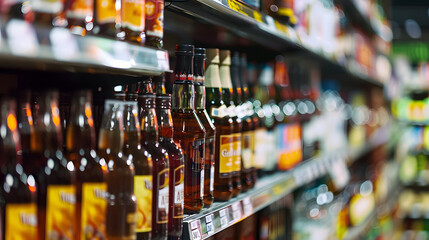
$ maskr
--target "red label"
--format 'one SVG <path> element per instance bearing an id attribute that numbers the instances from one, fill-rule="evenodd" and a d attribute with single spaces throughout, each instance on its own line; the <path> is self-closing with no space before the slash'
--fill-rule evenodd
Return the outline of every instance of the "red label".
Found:
<path id="1" fill-rule="evenodd" d="M 161 0 L 147 0 L 145 5 L 146 13 L 146 32 L 147 36 L 152 36 L 162 38 L 163 36 L 163 32 L 164 10 L 164 2 Z"/>

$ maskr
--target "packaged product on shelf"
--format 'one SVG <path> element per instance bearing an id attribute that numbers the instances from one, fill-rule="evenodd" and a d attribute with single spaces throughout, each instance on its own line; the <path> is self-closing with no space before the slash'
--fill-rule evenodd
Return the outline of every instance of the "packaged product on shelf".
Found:
<path id="1" fill-rule="evenodd" d="M 121 28 L 119 34 L 118 34 L 120 39 L 124 39 L 130 41 L 139 43 L 143 45 L 146 39 L 145 32 L 145 24 L 146 18 L 145 20 L 146 13 L 145 4 L 145 0 L 121 0 Z"/>
<path id="2" fill-rule="evenodd" d="M 94 22 L 93 33 L 96 34 L 113 38 L 116 38 L 119 31 L 119 29 L 117 29 L 117 25 L 120 24 L 120 18 L 119 14 L 121 11 L 121 9 L 116 9 L 116 0 L 94 0 L 94 11 L 93 20 Z"/>
<path id="3" fill-rule="evenodd" d="M 223 102 L 221 90 L 220 69 L 219 67 L 220 61 L 228 60 L 227 58 L 226 50 L 222 52 L 221 58 L 219 55 L 219 49 L 207 49 L 207 65 L 205 75 L 205 85 L 207 97 L 206 102 L 206 108 L 216 128 L 215 145 L 214 156 L 215 154 L 215 165 L 214 186 L 213 195 L 215 200 L 222 201 L 228 201 L 232 196 L 232 156 L 227 154 L 231 151 L 232 147 L 233 119 L 227 114 L 226 110 L 227 108 Z"/>
<path id="4" fill-rule="evenodd" d="M 131 239 L 135 238 L 135 233 L 137 217 L 137 205 L 134 193 L 134 178 L 135 172 L 133 163 L 124 157 L 123 150 L 124 141 L 123 116 L 124 112 L 122 103 L 115 100 L 107 100 L 105 104 L 98 145 L 98 151 L 100 158 L 100 162 L 103 166 L 105 173 L 105 181 L 107 185 L 107 191 L 106 198 L 107 202 L 106 213 L 106 239 L 115 239 L 122 238 Z"/>
<path id="5" fill-rule="evenodd" d="M 174 141 L 182 147 L 185 159 L 185 178 L 184 201 L 184 210 L 188 213 L 197 213 L 203 208 L 204 179 L 205 129 L 195 111 L 195 96 L 193 68 L 194 45 L 176 45 L 176 58 L 175 81 L 173 87 L 172 101 L 174 132 Z"/>
<path id="6" fill-rule="evenodd" d="M 34 16 L 34 23 L 38 25 L 42 25 L 50 27 L 58 26 L 63 27 L 66 25 L 67 21 L 65 21 L 64 8 L 64 1 L 60 0 L 55 0 L 51 1 L 47 0 L 31 0 L 30 3 L 31 10 Z"/>
<path id="7" fill-rule="evenodd" d="M 105 217 L 106 201 L 104 197 L 106 192 L 106 183 L 104 182 L 102 166 L 96 153 L 96 141 L 94 123 L 91 104 L 91 100 L 92 96 L 90 91 L 82 90 L 74 94 L 71 107 L 71 116 L 66 131 L 66 158 L 73 163 L 76 168 L 76 203 L 75 222 L 76 226 L 75 239 L 86 239 L 88 236 L 93 237 L 105 237 L 106 228 L 105 221 Z"/>
<path id="8" fill-rule="evenodd" d="M 146 38 L 146 45 L 157 48 L 163 48 L 164 24 L 164 0 L 146 0 L 145 7 L 146 20 L 145 24 Z"/>
<path id="9" fill-rule="evenodd" d="M 280 22 L 284 24 L 293 25 L 297 24 L 297 19 L 295 15 L 294 14 L 294 0 L 263 0 L 262 3 L 262 10 L 267 14 Z"/>
<path id="10" fill-rule="evenodd" d="M 68 28 L 70 28 L 71 33 L 76 34 L 81 36 L 85 36 L 87 32 L 92 31 L 93 26 L 94 0 L 70 0 L 65 2 L 65 13 L 67 20 Z"/>
<path id="11" fill-rule="evenodd" d="M 214 167 L 215 157 L 215 138 L 216 130 L 211 118 L 206 110 L 206 95 L 204 71 L 206 56 L 206 50 L 203 48 L 195 48 L 194 61 L 194 76 L 195 98 L 195 105 L 196 113 L 200 120 L 206 131 L 205 140 L 204 172 L 204 207 L 210 207 L 213 201 L 214 179 L 215 171 Z"/>
<path id="12" fill-rule="evenodd" d="M 0 139 L 0 161 L 1 167 L 0 182 L 2 187 L 0 191 L 3 201 L 1 207 L 1 223 L 3 224 L 1 238 L 6 240 L 15 238 L 26 239 L 36 238 L 37 233 L 37 213 L 36 190 L 33 176 L 28 176 L 23 170 L 22 163 L 18 161 L 17 157 L 18 151 L 21 151 L 21 147 L 20 138 L 18 132 L 18 122 L 16 116 L 16 101 L 3 99 L 0 104 L 0 127 L 5 130 Z"/>

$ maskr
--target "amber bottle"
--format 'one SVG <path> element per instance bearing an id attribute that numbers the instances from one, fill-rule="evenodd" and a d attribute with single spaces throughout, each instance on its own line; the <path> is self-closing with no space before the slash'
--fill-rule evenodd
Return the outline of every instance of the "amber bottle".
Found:
<path id="1" fill-rule="evenodd" d="M 32 169 L 32 164 L 29 158 L 30 157 L 31 139 L 31 135 L 34 134 L 34 123 L 33 116 L 31 108 L 31 91 L 24 91 L 20 93 L 18 111 L 17 110 L 19 124 L 18 124 L 20 136 L 20 142 L 22 150 L 21 151 L 22 162 L 21 163 L 24 168 L 24 172 L 31 173 Z"/>
<path id="2" fill-rule="evenodd" d="M 220 75 L 222 91 L 222 98 L 225 103 L 227 107 L 227 112 L 233 120 L 233 128 L 232 147 L 233 145 L 232 154 L 233 161 L 232 166 L 232 174 L 233 192 L 233 196 L 237 196 L 241 191 L 241 136 L 242 120 L 236 115 L 239 109 L 234 101 L 234 88 L 232 84 L 231 75 L 231 60 L 230 51 L 226 50 L 222 50 L 220 53 L 221 58 Z M 236 90 L 235 95 L 238 96 L 237 92 Z"/>
<path id="3" fill-rule="evenodd" d="M 140 116 L 142 140 L 141 141 L 143 147 L 145 147 L 152 157 L 153 168 L 152 171 L 153 178 L 152 217 L 152 239 L 167 239 L 169 202 L 169 156 L 166 149 L 159 144 L 159 129 L 156 111 L 155 112 L 156 102 L 155 94 L 151 93 L 144 94 L 139 94 L 139 103 L 142 107 Z"/>
<path id="4" fill-rule="evenodd" d="M 66 156 L 69 161 L 73 162 L 76 168 L 76 221 L 75 225 L 76 229 L 75 235 L 75 239 L 100 238 L 105 238 L 105 214 L 106 202 L 104 198 L 106 190 L 106 185 L 103 180 L 103 171 L 101 166 L 95 149 L 96 143 L 94 123 L 91 105 L 91 100 L 92 96 L 90 91 L 82 90 L 74 94 L 71 107 L 71 117 L 66 132 Z"/>
<path id="5" fill-rule="evenodd" d="M 105 103 L 104 112 L 98 144 L 98 152 L 100 157 L 100 161 L 105 171 L 105 181 L 107 185 L 107 192 L 106 197 L 107 201 L 106 214 L 106 239 L 122 240 L 135 239 L 136 217 L 137 206 L 134 194 L 134 164 L 126 159 L 122 151 L 124 139 L 123 122 L 123 109 L 122 102 L 108 99 Z"/>
<path id="6" fill-rule="evenodd" d="M 160 145 L 166 149 L 169 155 L 170 176 L 171 176 L 169 187 L 169 208 L 168 233 L 168 239 L 181 239 L 184 207 L 184 178 L 185 174 L 184 163 L 184 156 L 182 150 L 179 145 L 176 144 L 173 139 L 173 123 L 171 111 L 171 96 L 164 94 L 158 94 L 156 99 L 157 115 L 160 128 Z"/>
<path id="7" fill-rule="evenodd" d="M 65 2 L 65 13 L 67 20 L 68 28 L 70 29 L 71 33 L 76 34 L 81 36 L 85 36 L 87 32 L 91 31 L 93 27 L 94 1 L 88 0 L 70 0 Z"/>
<path id="8" fill-rule="evenodd" d="M 58 236 L 61 238 L 73 239 L 75 226 L 75 203 L 76 199 L 75 192 L 75 179 L 74 164 L 66 160 L 61 149 L 63 148 L 60 116 L 58 104 L 58 92 L 54 91 L 48 91 L 43 94 L 40 101 L 34 132 L 31 136 L 31 142 L 30 161 L 35 162 L 35 166 L 42 166 L 34 169 L 33 175 L 35 176 L 37 190 L 38 224 L 38 239 L 46 239 L 52 236 Z"/>
<path id="9" fill-rule="evenodd" d="M 194 74 L 195 102 L 195 107 L 197 115 L 201 121 L 206 131 L 205 144 L 204 169 L 204 207 L 210 207 L 213 201 L 214 176 L 215 142 L 215 135 L 216 131 L 215 127 L 206 110 L 206 90 L 204 84 L 204 77 L 206 54 L 206 50 L 203 48 L 195 48 L 194 59 Z"/>
<path id="10" fill-rule="evenodd" d="M 163 47 L 164 23 L 164 0 L 146 0 L 145 7 L 146 12 L 145 13 L 146 23 L 145 21 L 146 41 L 146 45 L 160 49 Z"/>
<path id="11" fill-rule="evenodd" d="M 134 181 L 134 192 L 137 202 L 137 216 L 136 233 L 137 239 L 150 239 L 152 227 L 152 160 L 151 156 L 145 148 L 141 146 L 141 137 L 139 120 L 138 115 L 138 109 L 136 99 L 136 94 L 132 92 L 132 88 L 128 88 L 127 96 L 127 100 L 133 100 L 124 102 L 124 138 L 123 153 L 126 159 L 133 162 L 135 170 Z"/>
<path id="12" fill-rule="evenodd" d="M 196 114 L 194 104 L 195 92 L 193 82 L 193 62 L 194 46 L 190 45 L 176 45 L 176 58 L 175 81 L 173 87 L 172 102 L 174 130 L 174 141 L 181 146 L 184 154 L 185 162 L 185 178 L 184 201 L 184 209 L 186 213 L 195 213 L 200 211 L 203 206 L 204 180 L 204 173 L 203 166 L 204 162 L 205 140 L 205 130 L 200 120 Z"/>
<path id="13" fill-rule="evenodd" d="M 121 26 L 120 33 L 118 34 L 118 38 L 139 43 L 142 45 L 145 43 L 145 0 L 121 0 Z"/>
<path id="14" fill-rule="evenodd" d="M 3 131 L 0 137 L 0 182 L 1 186 L 0 190 L 0 194 L 2 198 L 1 207 L 1 214 L 2 230 L 1 239 L 28 239 L 35 238 L 37 227 L 37 214 L 36 195 L 33 176 L 27 177 L 22 166 L 17 160 L 17 151 L 21 150 L 17 121 L 15 113 L 16 111 L 16 103 L 11 100 L 3 100 L 0 105 L 0 127 Z"/>
<path id="15" fill-rule="evenodd" d="M 215 170 L 213 195 L 215 200 L 222 201 L 228 201 L 232 196 L 232 153 L 232 144 L 233 124 L 234 120 L 227 114 L 227 108 L 222 99 L 222 92 L 219 69 L 220 58 L 219 57 L 219 49 L 207 49 L 207 67 L 205 72 L 206 102 L 206 108 L 216 128 L 215 143 Z M 226 54 L 223 54 L 223 58 L 225 58 Z"/>
<path id="16" fill-rule="evenodd" d="M 118 31 L 120 30 L 116 27 L 120 25 L 120 9 L 116 9 L 116 2 L 120 0 L 94 0 L 93 24 L 93 33 L 96 34 L 101 35 L 112 38 L 117 38 Z"/>

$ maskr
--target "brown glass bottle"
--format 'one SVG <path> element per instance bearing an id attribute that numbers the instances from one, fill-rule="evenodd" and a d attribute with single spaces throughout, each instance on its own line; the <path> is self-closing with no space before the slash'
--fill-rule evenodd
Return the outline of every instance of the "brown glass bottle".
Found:
<path id="1" fill-rule="evenodd" d="M 219 57 L 219 49 L 207 49 L 207 67 L 205 73 L 206 101 L 206 108 L 216 128 L 215 143 L 215 165 L 214 188 L 213 195 L 215 200 L 222 201 L 228 201 L 232 196 L 232 157 L 227 154 L 224 154 L 232 151 L 233 120 L 226 112 L 226 107 L 222 99 L 222 93 L 219 69 L 220 58 Z"/>
<path id="2" fill-rule="evenodd" d="M 156 100 L 157 114 L 160 130 L 160 145 L 166 149 L 169 155 L 170 176 L 171 176 L 169 187 L 169 208 L 168 233 L 168 239 L 175 240 L 181 239 L 184 207 L 184 178 L 185 174 L 184 163 L 184 158 L 182 150 L 179 145 L 176 144 L 173 139 L 173 122 L 171 112 L 171 95 L 162 94 L 158 94 Z"/>
<path id="3" fill-rule="evenodd" d="M 119 31 L 117 24 L 119 27 L 120 19 L 120 9 L 116 10 L 116 2 L 121 0 L 94 0 L 94 7 L 93 20 L 94 24 L 93 31 L 94 34 L 102 35 L 107 37 L 116 38 Z"/>
<path id="4" fill-rule="evenodd" d="M 20 151 L 20 143 L 17 120 L 15 115 L 16 107 L 16 103 L 11 100 L 3 100 L 0 105 L 0 126 L 3 132 L 0 137 L 0 184 L 1 182 L 0 194 L 2 198 L 1 205 L 1 227 L 2 231 L 0 239 L 11 239 L 15 238 L 24 239 L 28 239 L 35 238 L 37 227 L 37 210 L 35 190 L 33 177 L 27 178 L 27 176 L 23 171 L 23 167 L 17 160 L 17 151 Z M 32 185 L 27 183 L 32 181 Z"/>
<path id="5" fill-rule="evenodd" d="M 106 214 L 106 239 L 122 240 L 129 239 L 135 239 L 136 215 L 136 199 L 134 195 L 134 167 L 132 161 L 128 161 L 122 152 L 124 136 L 123 127 L 123 110 L 122 102 L 111 100 L 106 100 L 105 104 L 103 117 L 98 144 L 98 154 L 105 173 L 104 178 L 107 185 L 107 192 L 106 197 L 107 201 Z"/>
<path id="6" fill-rule="evenodd" d="M 121 31 L 118 35 L 118 38 L 139 43 L 142 45 L 145 43 L 145 0 L 121 0 Z"/>
<path id="7" fill-rule="evenodd" d="M 164 24 L 164 0 L 146 0 L 145 7 L 146 13 L 145 11 L 146 16 L 145 29 L 147 39 L 146 40 L 146 45 L 149 46 L 161 49 L 163 46 Z"/>
<path id="8" fill-rule="evenodd" d="M 230 51 L 226 50 L 222 50 L 220 53 L 221 58 L 220 75 L 222 91 L 222 98 L 225 103 L 227 107 L 227 112 L 233 120 L 233 146 L 232 155 L 233 159 L 232 172 L 233 196 L 237 196 L 241 191 L 241 146 L 242 144 L 241 137 L 242 120 L 237 115 L 238 110 L 240 109 L 234 100 L 234 98 L 238 99 L 238 93 L 234 89 L 231 78 L 231 60 Z M 240 102 L 237 100 L 237 104 Z"/>
<path id="9" fill-rule="evenodd" d="M 138 116 L 138 109 L 136 99 L 136 94 L 130 91 L 136 88 L 128 87 L 127 100 L 133 100 L 124 102 L 124 138 L 123 153 L 126 159 L 133 162 L 135 168 L 134 183 L 134 191 L 137 201 L 137 218 L 136 233 L 137 239 L 151 239 L 152 221 L 152 160 L 151 156 L 145 148 L 141 146 L 141 139 L 140 126 Z"/>
<path id="10" fill-rule="evenodd" d="M 30 157 L 31 139 L 31 135 L 34 134 L 34 128 L 33 124 L 34 124 L 31 107 L 31 92 L 27 90 L 20 93 L 18 111 L 17 110 L 19 124 L 18 124 L 20 136 L 20 142 L 22 150 L 21 151 L 22 162 L 21 163 L 24 168 L 24 172 L 30 173 L 31 169 L 31 162 L 29 158 Z"/>
<path id="11" fill-rule="evenodd" d="M 62 238 L 74 238 L 75 208 L 75 203 L 76 199 L 75 192 L 75 179 L 74 164 L 65 159 L 61 150 L 63 148 L 60 116 L 58 104 L 58 92 L 54 91 L 44 92 L 39 103 L 40 108 L 37 117 L 34 132 L 31 136 L 31 142 L 30 161 L 37 162 L 34 166 L 43 166 L 35 169 L 33 174 L 35 177 L 37 189 L 38 225 L 38 239 L 46 239 L 52 236 L 59 236 Z"/>
<path id="12" fill-rule="evenodd" d="M 157 119 L 157 115 L 155 110 L 156 104 L 155 94 L 147 93 L 145 94 L 139 94 L 139 103 L 142 107 L 140 116 L 142 140 L 141 142 L 143 147 L 145 147 L 152 157 L 153 167 L 152 173 L 153 177 L 152 220 L 152 239 L 167 239 L 168 224 L 169 184 L 169 157 L 166 149 L 159 144 L 159 128 Z"/>
<path id="13" fill-rule="evenodd" d="M 205 140 L 205 130 L 195 111 L 194 102 L 195 92 L 193 82 L 193 62 L 194 46 L 190 45 L 176 45 L 176 58 L 175 81 L 173 87 L 172 102 L 174 130 L 174 141 L 181 146 L 184 154 L 185 162 L 185 178 L 184 201 L 184 211 L 187 213 L 195 213 L 200 211 L 203 206 L 204 180 L 204 173 L 203 166 L 204 162 Z"/>
<path id="14" fill-rule="evenodd" d="M 206 130 L 205 145 L 204 168 L 204 207 L 210 207 L 213 201 L 214 176 L 215 142 L 215 135 L 216 131 L 215 127 L 206 110 L 206 92 L 204 84 L 204 74 L 205 68 L 206 50 L 203 48 L 195 48 L 194 53 L 194 77 L 195 99 L 195 110 L 198 117 Z"/>
<path id="15" fill-rule="evenodd" d="M 71 117 L 66 132 L 66 156 L 69 161 L 73 162 L 76 168 L 76 214 L 75 222 L 76 230 L 75 239 L 84 239 L 97 237 L 101 238 L 105 238 L 105 213 L 106 203 L 104 196 L 106 189 L 106 185 L 103 179 L 103 171 L 95 150 L 96 143 L 94 123 L 91 105 L 92 96 L 90 91 L 82 90 L 74 94 L 71 107 Z"/>
<path id="16" fill-rule="evenodd" d="M 67 20 L 68 28 L 70 29 L 71 33 L 82 36 L 85 36 L 87 32 L 91 31 L 93 27 L 93 19 L 94 5 L 94 1 L 88 0 L 70 0 L 65 2 L 65 13 Z"/>

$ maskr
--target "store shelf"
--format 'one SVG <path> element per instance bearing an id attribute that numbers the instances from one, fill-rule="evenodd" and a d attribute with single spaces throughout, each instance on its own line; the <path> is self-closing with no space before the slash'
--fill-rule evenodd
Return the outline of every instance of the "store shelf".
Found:
<path id="1" fill-rule="evenodd" d="M 363 30 L 366 33 L 371 36 L 378 34 L 378 33 L 377 29 L 373 26 L 368 17 L 364 16 L 357 6 L 353 0 L 336 0 L 335 2 L 341 5 L 343 8 L 347 18 L 350 20 L 353 25 L 357 26 Z"/>
<path id="2" fill-rule="evenodd" d="M 336 61 L 332 56 L 320 49 L 312 48 L 312 44 L 304 44 L 293 28 L 282 24 L 276 21 L 271 17 L 248 7 L 235 0 L 190 0 L 188 1 L 171 2 L 166 9 L 171 12 L 182 15 L 219 27 L 221 27 L 238 36 L 249 40 L 278 52 L 290 52 L 290 55 L 299 55 L 318 62 L 323 70 L 328 69 L 331 73 L 347 75 L 346 81 L 358 81 L 368 83 L 375 86 L 382 87 L 383 83 L 370 77 L 365 73 L 356 69 L 353 63 L 343 65 Z"/>
<path id="3" fill-rule="evenodd" d="M 358 158 L 362 156 L 379 145 L 387 142 L 388 138 L 386 135 L 387 130 L 379 130 L 375 136 L 363 147 L 359 149 L 350 149 L 312 158 L 305 161 L 293 169 L 287 172 L 280 172 L 264 177 L 258 181 L 255 188 L 232 199 L 226 202 L 216 202 L 208 209 L 203 209 L 202 213 L 185 216 L 183 221 L 184 223 L 184 239 L 200 240 L 205 239 L 240 221 L 250 215 L 270 205 L 293 191 L 297 188 L 313 181 L 327 174 L 337 175 L 335 171 L 340 170 L 339 165 L 345 166 L 351 162 L 350 158 Z"/>
<path id="4" fill-rule="evenodd" d="M 17 20 L 12 20 L 5 24 L 1 25 L 4 32 L 0 39 L 0 63 L 2 67 L 15 69 L 38 70 L 56 70 L 77 72 L 101 73 L 131 75 L 160 75 L 162 72 L 169 71 L 169 66 L 168 53 L 162 50 L 158 50 L 129 43 L 93 36 L 87 36 L 83 37 L 71 34 L 69 30 L 64 28 L 56 28 L 48 29 L 35 27 L 23 21 Z"/>

